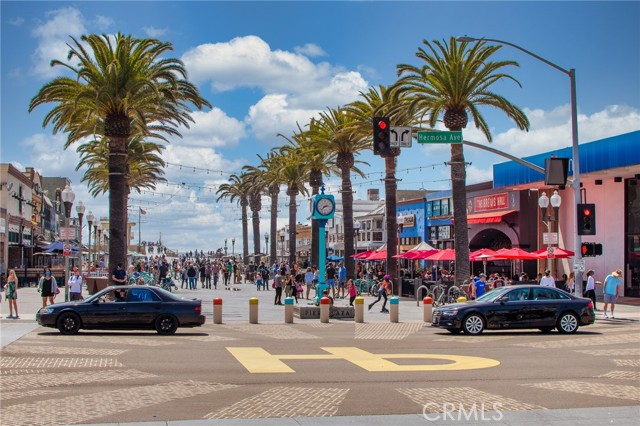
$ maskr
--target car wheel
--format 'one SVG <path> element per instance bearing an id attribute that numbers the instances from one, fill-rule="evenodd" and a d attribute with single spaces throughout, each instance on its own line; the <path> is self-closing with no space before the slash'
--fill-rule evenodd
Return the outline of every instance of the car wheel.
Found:
<path id="1" fill-rule="evenodd" d="M 557 328 L 560 333 L 568 334 L 569 333 L 575 333 L 579 326 L 579 322 L 578 318 L 575 314 L 568 312 L 570 313 L 565 313 L 558 319 Z"/>
<path id="2" fill-rule="evenodd" d="M 458 334 L 463 330 L 459 329 L 448 329 L 446 330 L 452 334 Z"/>
<path id="3" fill-rule="evenodd" d="M 60 315 L 57 321 L 57 327 L 61 334 L 70 335 L 76 334 L 79 330 L 81 325 L 80 319 L 78 315 L 72 312 L 65 312 Z"/>
<path id="4" fill-rule="evenodd" d="M 484 329 L 485 325 L 484 324 L 484 320 L 482 316 L 478 314 L 469 314 L 463 321 L 463 330 L 465 334 L 472 335 L 478 335 L 482 333 Z"/>
<path id="5" fill-rule="evenodd" d="M 165 335 L 171 335 L 175 333 L 178 327 L 178 321 L 173 315 L 163 314 L 158 317 L 155 322 L 155 328 L 158 334 Z"/>
<path id="6" fill-rule="evenodd" d="M 543 327 L 539 329 L 542 333 L 549 333 L 554 329 L 551 327 Z"/>

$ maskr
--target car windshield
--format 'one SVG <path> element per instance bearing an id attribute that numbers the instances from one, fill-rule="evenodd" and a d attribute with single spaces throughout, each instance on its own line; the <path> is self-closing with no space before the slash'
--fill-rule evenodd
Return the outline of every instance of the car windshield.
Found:
<path id="1" fill-rule="evenodd" d="M 494 289 L 489 291 L 476 299 L 476 301 L 489 302 L 493 302 L 503 295 L 503 294 L 511 289 L 511 287 L 499 287 L 501 288 Z"/>

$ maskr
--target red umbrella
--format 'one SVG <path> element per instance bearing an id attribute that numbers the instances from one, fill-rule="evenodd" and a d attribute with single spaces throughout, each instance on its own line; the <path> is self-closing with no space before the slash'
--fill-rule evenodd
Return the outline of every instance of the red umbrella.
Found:
<path id="1" fill-rule="evenodd" d="M 385 250 L 381 250 L 383 251 L 375 251 L 364 259 L 365 260 L 386 260 L 387 256 L 387 251 Z"/>
<path id="2" fill-rule="evenodd" d="M 553 247 L 553 255 L 550 255 L 548 248 L 544 248 L 537 251 L 533 253 L 537 256 L 538 259 L 551 258 L 567 258 L 572 257 L 576 254 L 572 251 L 556 247 Z"/>
<path id="3" fill-rule="evenodd" d="M 444 250 L 439 250 L 431 255 L 427 256 L 424 260 L 439 261 L 455 261 L 455 250 L 453 249 L 442 249 Z"/>
<path id="4" fill-rule="evenodd" d="M 537 260 L 538 258 L 536 254 L 528 252 L 522 249 L 518 248 L 508 249 L 503 251 L 499 253 L 496 253 L 495 258 L 500 259 L 528 260 Z"/>
<path id="5" fill-rule="evenodd" d="M 486 248 L 482 248 L 473 252 L 471 252 L 469 256 L 471 261 L 480 261 L 485 260 L 490 257 L 494 257 L 496 254 L 496 252 L 490 249 Z M 482 256 L 484 257 L 479 257 Z"/>
<path id="6" fill-rule="evenodd" d="M 429 256 L 430 255 L 435 253 L 439 250 L 433 249 L 435 250 L 411 250 L 406 252 L 399 255 L 393 256 L 397 258 L 402 258 L 412 260 L 422 260 Z"/>
<path id="7" fill-rule="evenodd" d="M 372 254 L 375 253 L 375 250 L 369 250 L 371 251 L 367 251 L 355 254 L 350 257 L 353 257 L 355 259 L 365 259 Z"/>

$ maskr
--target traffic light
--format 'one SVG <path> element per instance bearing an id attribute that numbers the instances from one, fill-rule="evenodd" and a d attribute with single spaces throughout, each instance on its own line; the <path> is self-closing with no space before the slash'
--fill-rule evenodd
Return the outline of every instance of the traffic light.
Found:
<path id="1" fill-rule="evenodd" d="M 590 242 L 586 242 L 581 244 L 581 252 L 583 257 L 591 257 L 595 255 L 595 244 Z"/>
<path id="2" fill-rule="evenodd" d="M 594 246 L 594 256 L 598 256 L 603 254 L 603 248 L 602 244 L 598 243 L 595 243 Z"/>
<path id="3" fill-rule="evenodd" d="M 36 225 L 37 224 L 36 219 L 36 214 L 34 213 L 33 215 L 32 213 L 31 224 L 32 227 Z"/>
<path id="4" fill-rule="evenodd" d="M 390 129 L 390 119 L 387 117 L 373 117 L 373 151 L 375 155 L 384 155 L 390 153 L 390 139 L 389 135 Z"/>
<path id="5" fill-rule="evenodd" d="M 596 235 L 596 215 L 595 204 L 577 204 L 577 215 L 578 235 Z"/>

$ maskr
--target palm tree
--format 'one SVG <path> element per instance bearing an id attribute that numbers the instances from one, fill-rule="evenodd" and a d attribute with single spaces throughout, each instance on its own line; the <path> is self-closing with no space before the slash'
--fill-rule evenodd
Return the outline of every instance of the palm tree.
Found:
<path id="1" fill-rule="evenodd" d="M 420 67 L 404 64 L 397 65 L 399 79 L 395 85 L 396 92 L 411 98 L 410 111 L 420 118 L 425 117 L 432 128 L 443 113 L 444 125 L 450 130 L 459 131 L 467 126 L 469 112 L 477 128 L 481 130 L 491 143 L 492 139 L 488 124 L 479 111 L 477 106 L 492 106 L 504 112 L 522 130 L 528 130 L 529 122 L 525 114 L 508 100 L 492 91 L 492 85 L 504 79 L 511 80 L 520 85 L 516 79 L 502 71 L 505 67 L 519 65 L 513 61 L 492 61 L 491 57 L 501 46 L 492 46 L 482 42 L 474 43 L 470 49 L 467 42 L 458 43 L 455 38 L 451 37 L 449 43 L 434 40 L 432 44 L 425 40 L 423 42 L 427 49 L 419 48 L 415 55 L 426 63 Z M 469 276 L 469 248 L 466 205 L 466 167 L 462 144 L 451 144 L 451 178 L 453 194 L 455 248 L 456 252 L 456 284 L 461 285 L 463 280 Z"/>
<path id="2" fill-rule="evenodd" d="M 133 190 L 139 192 L 143 189 L 155 190 L 158 182 L 167 182 L 163 177 L 165 163 L 159 155 L 163 150 L 164 146 L 151 142 L 147 142 L 137 135 L 129 141 L 127 151 L 127 177 L 126 181 L 128 194 Z M 109 170 L 108 166 L 109 140 L 103 137 L 94 142 L 82 144 L 76 150 L 80 155 L 80 161 L 76 167 L 76 171 L 83 167 L 87 167 L 81 182 L 87 182 L 90 194 L 94 197 L 109 191 Z"/>
<path id="3" fill-rule="evenodd" d="M 247 208 L 249 203 L 248 200 L 248 186 L 243 175 L 232 174 L 229 179 L 229 183 L 225 183 L 220 185 L 217 191 L 218 196 L 217 201 L 224 199 L 227 199 L 231 202 L 235 202 L 239 204 L 241 208 L 242 236 L 243 242 L 243 259 L 245 259 L 245 265 L 248 254 L 248 217 Z"/>
<path id="4" fill-rule="evenodd" d="M 76 78 L 58 77 L 43 86 L 31 101 L 29 107 L 30 112 L 40 105 L 54 103 L 54 108 L 45 115 L 43 127 L 52 122 L 54 134 L 60 131 L 69 133 L 65 148 L 86 137 L 104 136 L 109 139 L 109 254 L 109 268 L 114 269 L 117 264 L 125 264 L 127 252 L 127 146 L 132 134 L 145 137 L 154 136 L 166 141 L 166 135 L 180 136 L 177 128 L 193 122 L 190 104 L 199 109 L 212 106 L 201 97 L 197 88 L 188 81 L 183 63 L 177 59 L 162 57 L 173 48 L 171 44 L 154 39 L 138 39 L 118 33 L 114 36 L 104 35 L 83 35 L 79 41 L 72 37 L 68 59 L 77 61 L 76 66 L 53 59 L 51 66 L 64 66 L 74 74 Z"/>
<path id="5" fill-rule="evenodd" d="M 387 86 L 379 86 L 378 89 L 370 87 L 368 92 L 360 93 L 362 100 L 355 101 L 344 108 L 355 116 L 354 131 L 355 137 L 372 140 L 372 131 L 373 117 L 378 116 L 389 117 L 394 126 L 409 126 L 415 123 L 414 117 L 407 112 L 407 102 L 405 96 L 394 96 Z M 385 202 L 387 245 L 387 273 L 393 277 L 397 276 L 397 259 L 393 256 L 397 255 L 398 239 L 397 214 L 396 204 L 397 200 L 397 189 L 396 170 L 397 158 L 400 154 L 400 148 L 392 148 L 389 153 L 383 156 L 385 163 Z M 393 289 L 399 289 L 396 285 Z"/>
<path id="6" fill-rule="evenodd" d="M 363 150 L 370 149 L 370 145 L 366 139 L 355 135 L 353 129 L 356 120 L 353 114 L 344 109 L 330 109 L 321 113 L 319 119 L 312 126 L 313 130 L 310 135 L 314 143 L 319 145 L 319 149 L 324 149 L 336 154 L 336 165 L 340 171 L 342 183 L 341 187 L 344 227 L 344 238 L 345 266 L 349 278 L 355 278 L 355 263 L 352 257 L 354 250 L 353 203 L 353 194 L 351 180 L 351 172 L 354 168 L 356 155 Z"/>
<path id="7" fill-rule="evenodd" d="M 297 197 L 301 192 L 304 196 L 309 194 L 305 186 L 305 180 L 306 170 L 305 159 L 297 155 L 297 150 L 290 145 L 279 148 L 282 157 L 277 172 L 281 179 L 287 186 L 287 194 L 289 197 L 289 263 L 292 267 L 296 261 L 297 207 Z"/>
<path id="8" fill-rule="evenodd" d="M 260 213 L 262 206 L 261 198 L 264 192 L 266 183 L 265 180 L 264 171 L 258 167 L 246 165 L 243 168 L 248 189 L 249 207 L 252 213 L 253 240 L 254 250 L 254 254 L 260 253 L 261 242 L 260 235 Z"/>

